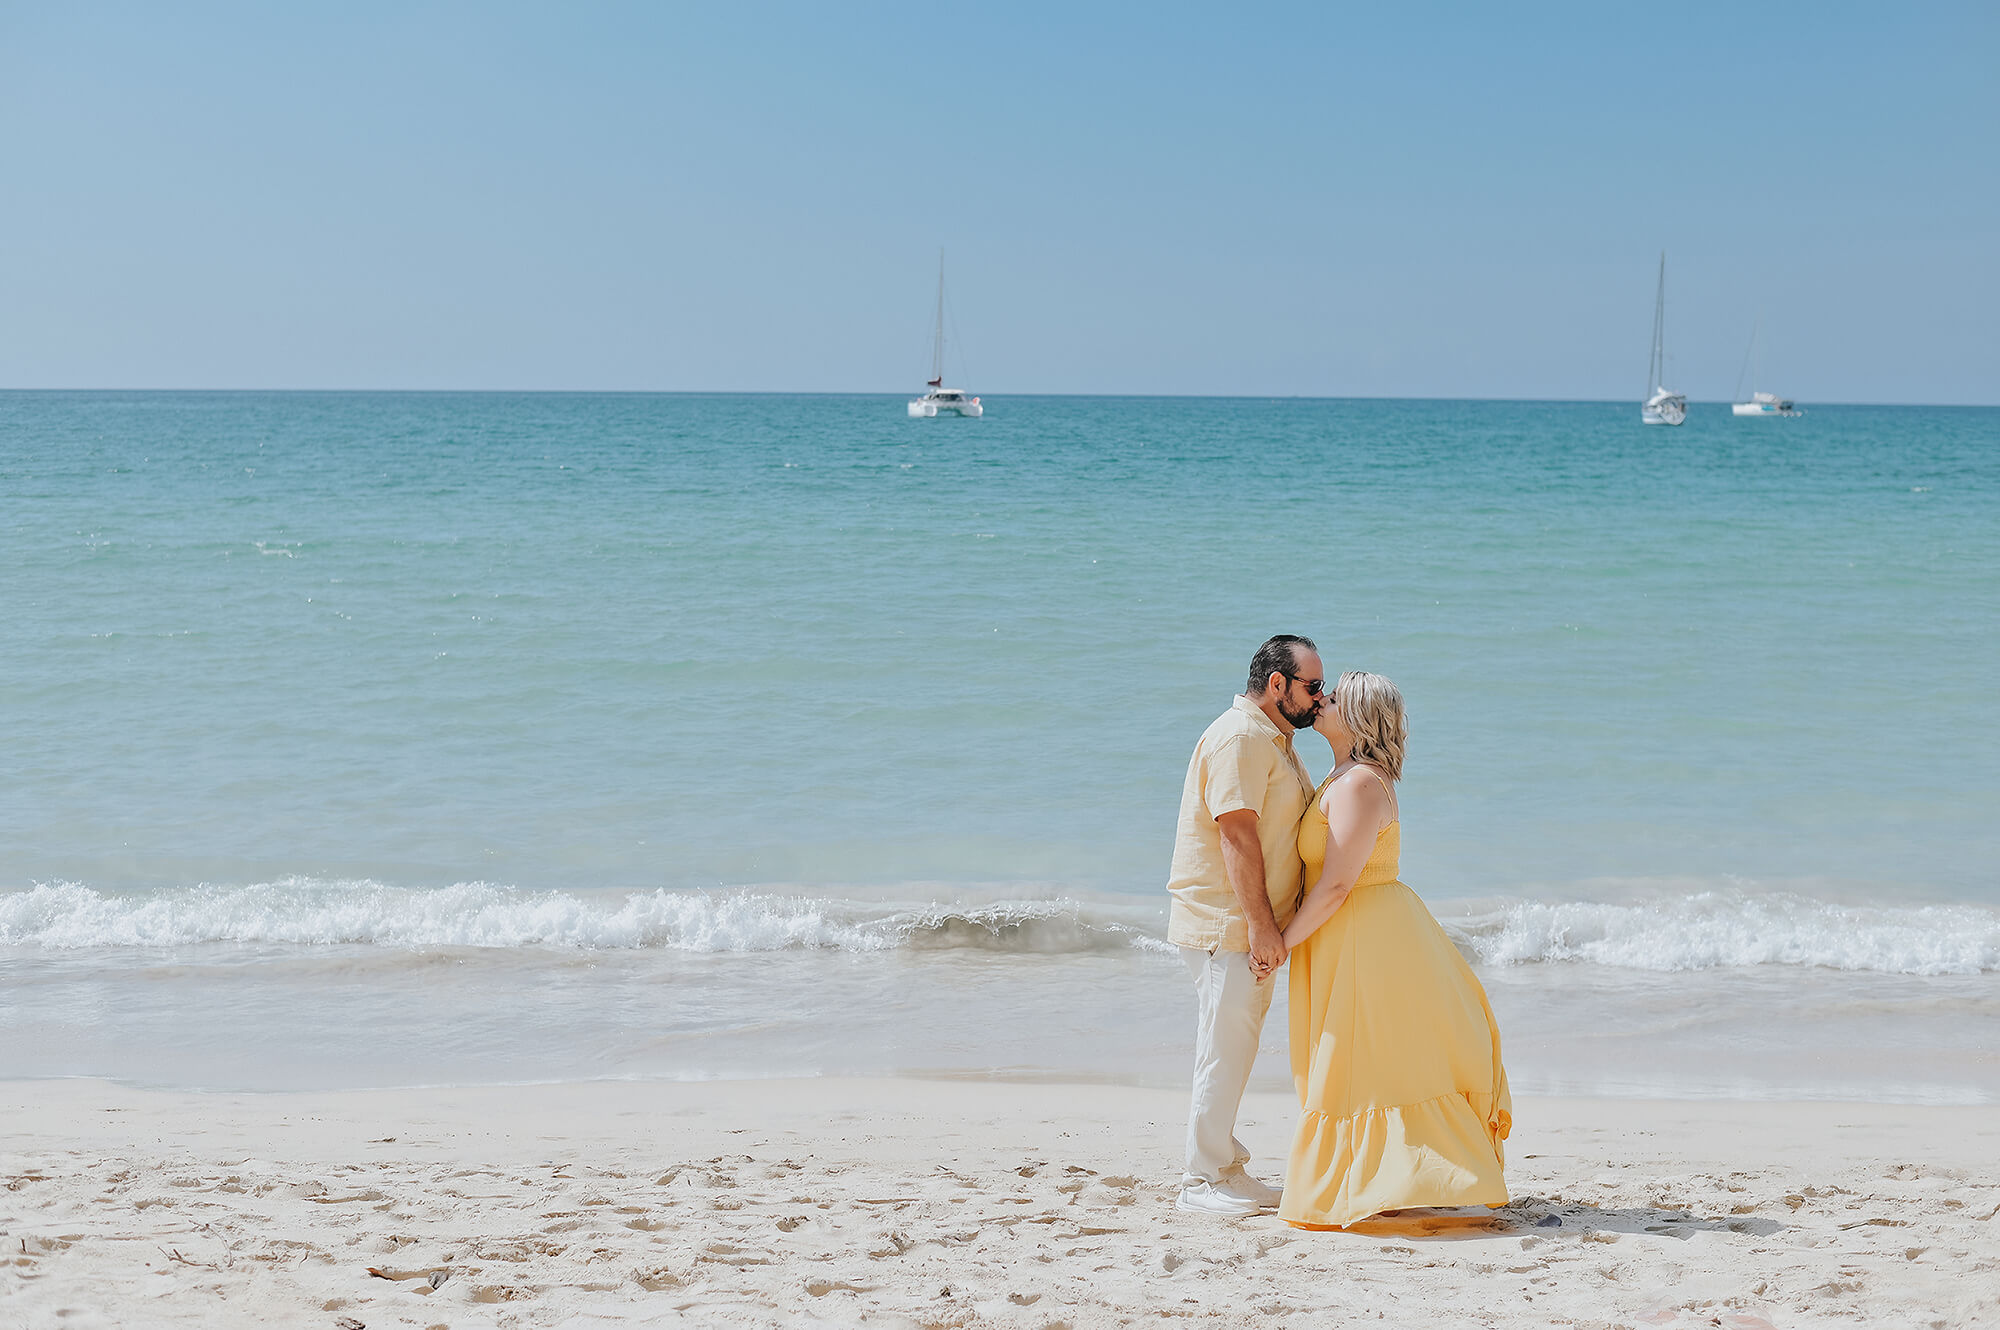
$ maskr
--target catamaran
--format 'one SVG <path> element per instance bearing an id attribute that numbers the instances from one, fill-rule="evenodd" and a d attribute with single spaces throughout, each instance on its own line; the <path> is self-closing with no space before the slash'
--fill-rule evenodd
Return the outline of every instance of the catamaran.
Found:
<path id="1" fill-rule="evenodd" d="M 978 396 L 968 396 L 962 389 L 943 387 L 945 335 L 944 278 L 943 252 L 940 252 L 936 323 L 932 370 L 924 396 L 908 402 L 908 415 L 914 418 L 934 418 L 942 414 L 976 417 L 984 415 Z"/>
<path id="2" fill-rule="evenodd" d="M 1794 416 L 1803 414 L 1791 400 L 1781 398 L 1772 393 L 1754 390 L 1754 386 L 1762 377 L 1759 335 L 1761 330 L 1761 315 L 1753 324 L 1753 334 L 1743 370 L 1739 374 L 1736 397 L 1732 405 L 1733 415 L 1748 417 L 1775 416 Z M 1753 392 L 1748 400 L 1741 399 L 1741 388 L 1745 374 L 1749 374 L 1753 387 Z"/>
<path id="3" fill-rule="evenodd" d="M 1686 413 L 1686 395 L 1671 392 L 1663 386 L 1664 370 L 1664 250 L 1660 262 L 1648 381 L 1650 385 L 1649 395 L 1642 404 L 1642 422 L 1649 425 L 1679 425 L 1684 422 Z"/>

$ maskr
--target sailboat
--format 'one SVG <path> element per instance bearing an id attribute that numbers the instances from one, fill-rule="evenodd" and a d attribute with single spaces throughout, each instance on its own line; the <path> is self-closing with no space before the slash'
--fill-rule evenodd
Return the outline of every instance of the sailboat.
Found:
<path id="1" fill-rule="evenodd" d="M 1664 250 L 1660 260 L 1649 374 L 1649 394 L 1642 406 L 1642 422 L 1651 425 L 1679 425 L 1684 422 L 1686 413 L 1686 395 L 1671 392 L 1663 386 L 1664 370 Z"/>
<path id="2" fill-rule="evenodd" d="M 1753 325 L 1753 335 L 1744 368 L 1740 373 L 1732 409 L 1733 415 L 1748 417 L 1773 416 L 1793 416 L 1803 414 L 1792 401 L 1764 391 L 1754 390 L 1754 385 L 1762 379 L 1759 339 L 1761 320 L 1761 313 Z M 1751 396 L 1747 401 L 1740 398 L 1744 373 L 1749 373 L 1753 387 Z"/>
<path id="3" fill-rule="evenodd" d="M 983 415 L 983 408 L 977 396 L 968 396 L 962 389 L 943 387 L 945 335 L 944 260 L 940 251 L 936 323 L 932 370 L 924 396 L 908 402 L 908 415 L 914 418 L 934 418 L 942 414 L 976 417 Z"/>

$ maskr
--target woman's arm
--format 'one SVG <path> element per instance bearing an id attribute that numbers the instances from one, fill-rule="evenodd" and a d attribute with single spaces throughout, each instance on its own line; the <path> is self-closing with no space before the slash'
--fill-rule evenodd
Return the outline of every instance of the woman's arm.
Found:
<path id="1" fill-rule="evenodd" d="M 1321 875 L 1312 887 L 1291 923 L 1284 929 L 1283 940 L 1288 949 L 1299 947 L 1338 910 L 1352 890 L 1373 850 L 1387 797 L 1375 779 L 1354 780 L 1343 777 L 1328 788 L 1322 804 L 1329 826 L 1327 853 Z"/>

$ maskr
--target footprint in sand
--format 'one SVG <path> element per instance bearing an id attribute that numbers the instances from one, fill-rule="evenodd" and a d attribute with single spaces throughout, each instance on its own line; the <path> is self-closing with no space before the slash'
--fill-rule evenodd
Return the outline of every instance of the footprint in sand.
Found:
<path id="1" fill-rule="evenodd" d="M 916 1243 L 901 1231 L 893 1231 L 885 1235 L 886 1245 L 878 1246 L 868 1251 L 867 1255 L 874 1259 L 883 1259 L 900 1256 L 911 1249 Z"/>

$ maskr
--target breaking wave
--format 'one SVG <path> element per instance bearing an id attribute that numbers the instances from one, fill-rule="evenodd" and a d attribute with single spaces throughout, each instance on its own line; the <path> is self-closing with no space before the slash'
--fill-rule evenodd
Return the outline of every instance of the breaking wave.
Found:
<path id="1" fill-rule="evenodd" d="M 1475 962 L 1492 965 L 1575 962 L 1627 969 L 1668 972 L 1755 966 L 1796 966 L 1923 976 L 2000 972 L 2000 911 L 1969 905 L 1856 907 L 1831 904 L 1792 894 L 1713 891 L 1645 903 L 1511 901 L 1481 912 L 1462 913 L 1444 920 L 1459 946 Z"/>
<path id="2" fill-rule="evenodd" d="M 257 885 L 106 894 L 77 883 L 44 884 L 0 896 L 0 944 L 66 950 L 93 948 L 170 948 L 212 943 L 442 947 L 621 949 L 659 948 L 708 953 L 747 953 L 805 949 L 865 952 L 962 949 L 1049 954 L 1167 948 L 1142 928 L 1069 900 L 1017 900 L 965 906 L 929 904 L 914 907 L 736 891 L 538 892 L 480 882 L 429 889 L 394 887 L 378 883 L 289 879 Z"/>
<path id="3" fill-rule="evenodd" d="M 1163 903 L 1159 898 L 998 900 L 978 904 L 881 902 L 738 890 L 538 891 L 478 882 L 431 889 L 295 878 L 268 883 L 117 893 L 61 882 L 0 894 L 0 945 L 55 950 L 172 948 L 214 943 L 421 948 L 663 949 L 720 954 L 810 950 L 855 953 L 976 951 L 1019 954 L 1148 953 L 1166 956 Z M 2000 911 L 1973 905 L 1848 907 L 1790 894 L 1725 890 L 1622 903 L 1519 900 L 1439 903 L 1440 919 L 1468 959 L 1489 966 L 1570 963 L 1661 973 L 1764 965 L 1919 975 L 2000 973 Z"/>

